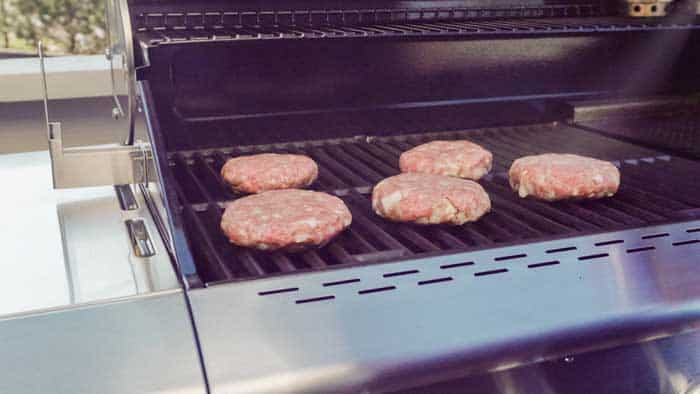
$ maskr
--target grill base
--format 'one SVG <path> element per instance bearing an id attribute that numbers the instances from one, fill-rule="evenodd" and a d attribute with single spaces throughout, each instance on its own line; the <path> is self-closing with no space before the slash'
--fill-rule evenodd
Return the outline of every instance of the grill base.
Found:
<path id="1" fill-rule="evenodd" d="M 644 226 L 693 218 L 700 215 L 700 187 L 692 183 L 692 174 L 700 170 L 699 163 L 667 155 L 662 152 L 637 146 L 564 125 L 541 125 L 535 126 L 475 130 L 377 138 L 361 137 L 347 139 L 173 153 L 170 163 L 185 214 L 187 232 L 191 234 L 195 262 L 203 281 L 210 284 L 228 281 L 416 258 L 439 255 Z M 229 190 L 219 175 L 220 167 L 232 156 L 262 152 L 285 152 L 306 154 L 314 158 L 320 165 L 319 179 L 312 188 L 342 197 L 353 213 L 353 225 L 324 248 L 299 254 L 258 252 L 232 246 L 218 228 L 225 203 L 241 196 Z M 424 226 L 390 223 L 375 215 L 371 209 L 370 196 L 372 186 L 385 177 L 398 174 L 398 157 L 402 151 L 427 140 L 467 138 L 483 145 L 494 153 L 494 171 L 480 182 L 491 196 L 494 210 L 477 222 L 461 226 Z M 613 161 L 621 168 L 622 187 L 615 197 L 592 201 L 569 201 L 550 203 L 520 198 L 509 188 L 506 171 L 512 161 L 519 156 L 547 152 L 577 153 Z M 684 191 L 670 194 L 670 190 Z"/>

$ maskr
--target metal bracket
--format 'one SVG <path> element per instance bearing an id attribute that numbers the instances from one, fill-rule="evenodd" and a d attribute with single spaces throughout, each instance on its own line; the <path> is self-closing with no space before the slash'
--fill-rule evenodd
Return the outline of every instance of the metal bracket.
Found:
<path id="1" fill-rule="evenodd" d="M 134 252 L 137 257 L 150 257 L 155 255 L 156 253 L 148 231 L 143 219 L 130 219 L 125 221 Z"/>
<path id="2" fill-rule="evenodd" d="M 43 45 L 40 41 L 38 47 L 44 99 L 44 107 L 50 156 L 52 163 L 53 184 L 55 189 L 128 184 L 146 183 L 155 180 L 149 176 L 155 174 L 155 170 L 150 145 L 139 141 L 132 145 L 110 144 L 65 148 L 63 144 L 61 124 L 50 120 L 48 108 L 48 94 Z"/>
<path id="3" fill-rule="evenodd" d="M 148 174 L 155 174 L 150 146 L 140 141 L 133 145 L 110 144 L 64 148 L 63 144 L 61 126 L 59 122 L 49 122 L 48 136 L 49 148 L 52 164 L 52 171 L 54 188 L 58 189 L 96 186 L 147 183 L 154 180 Z"/>

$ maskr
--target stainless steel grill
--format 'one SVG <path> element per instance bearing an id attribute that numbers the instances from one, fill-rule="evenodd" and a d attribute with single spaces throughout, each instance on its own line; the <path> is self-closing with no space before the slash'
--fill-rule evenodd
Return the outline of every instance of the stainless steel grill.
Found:
<path id="1" fill-rule="evenodd" d="M 645 340 L 697 328 L 700 294 L 697 264 L 700 188 L 694 183 L 700 162 L 661 138 L 639 143 L 649 127 L 672 136 L 678 123 L 638 115 L 645 110 L 659 116 L 678 102 L 688 104 L 700 87 L 696 66 L 700 57 L 700 24 L 695 11 L 670 6 L 667 18 L 624 18 L 612 2 L 520 0 L 509 6 L 495 0 L 449 1 L 388 0 L 264 2 L 237 0 L 224 2 L 129 0 L 117 4 L 124 45 L 130 83 L 130 114 L 143 104 L 164 209 L 152 209 L 168 226 L 158 226 L 171 248 L 182 279 L 205 374 L 212 391 L 383 392 Z M 225 161 L 234 156 L 266 152 L 304 153 L 320 163 L 319 179 L 312 187 L 341 197 L 353 212 L 353 225 L 324 247 L 297 254 L 260 252 L 233 246 L 219 230 L 224 204 L 241 196 L 231 191 L 218 174 Z M 481 181 L 491 197 L 494 210 L 475 223 L 455 227 L 400 224 L 381 219 L 371 210 L 371 188 L 381 179 L 398 173 L 397 160 L 402 151 L 429 140 L 469 138 L 494 152 L 494 171 Z M 614 198 L 550 203 L 520 198 L 508 186 L 507 171 L 515 157 L 544 152 L 572 152 L 612 161 L 622 170 L 622 188 Z M 143 178 L 150 179 L 149 154 L 141 151 Z M 697 124 L 695 118 L 686 124 L 690 135 Z M 638 122 L 616 122 L 621 115 Z M 630 131 L 621 139 L 616 127 Z"/>
<path id="2" fill-rule="evenodd" d="M 176 153 L 171 156 L 171 164 L 190 231 L 196 238 L 193 243 L 196 263 L 204 281 L 208 283 L 381 262 L 494 247 L 515 243 L 557 238 L 661 223 L 700 216 L 700 187 L 693 183 L 691 174 L 700 169 L 697 163 L 565 125 L 540 125 L 525 127 L 500 128 L 375 138 L 361 137 L 350 139 L 229 148 Z M 313 188 L 340 196 L 352 210 L 354 221 L 350 229 L 324 248 L 299 254 L 256 252 L 232 246 L 220 231 L 219 224 L 225 202 L 240 197 L 224 183 L 219 174 L 224 163 L 229 157 L 260 152 L 302 153 L 313 157 L 320 165 L 319 178 Z M 462 226 L 428 227 L 387 222 L 372 212 L 370 198 L 372 186 L 382 179 L 398 173 L 398 157 L 402 151 L 429 140 L 467 138 L 483 145 L 494 153 L 494 170 L 482 182 L 493 202 L 493 210 L 479 222 Z M 572 152 L 613 161 L 621 168 L 622 188 L 615 198 L 592 201 L 545 203 L 518 197 L 508 186 L 507 169 L 516 157 L 545 152 Z M 671 185 L 684 188 L 688 193 L 668 194 Z"/>

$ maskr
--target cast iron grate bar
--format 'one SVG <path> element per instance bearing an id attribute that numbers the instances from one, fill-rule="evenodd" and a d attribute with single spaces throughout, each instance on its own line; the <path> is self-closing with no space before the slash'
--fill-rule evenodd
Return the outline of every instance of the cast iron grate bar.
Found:
<path id="1" fill-rule="evenodd" d="M 675 221 L 680 213 L 700 208 L 700 188 L 692 182 L 693 174 L 700 173 L 700 163 L 666 155 L 660 152 L 564 125 L 538 125 L 397 136 L 294 143 L 173 153 L 169 160 L 178 195 L 184 206 L 186 229 L 190 234 L 198 271 L 206 283 L 257 278 L 300 272 L 377 263 L 437 254 L 445 254 L 496 247 L 500 245 L 546 240 Z M 345 201 L 353 215 L 353 225 L 323 248 L 297 253 L 269 253 L 243 249 L 230 244 L 218 227 L 226 203 L 242 196 L 229 188 L 220 177 L 221 166 L 231 157 L 262 152 L 283 152 L 308 154 L 319 163 L 319 179 L 311 188 L 337 195 Z M 493 210 L 479 221 L 461 226 L 425 226 L 393 223 L 378 217 L 371 208 L 371 187 L 382 178 L 398 174 L 398 158 L 402 151 L 431 140 L 468 138 L 492 150 L 496 161 L 493 172 L 480 181 L 491 197 Z M 564 201 L 552 203 L 520 198 L 509 187 L 506 171 L 514 159 L 523 155 L 547 152 L 571 152 L 618 162 L 622 175 L 622 187 L 614 198 L 589 201 Z"/>

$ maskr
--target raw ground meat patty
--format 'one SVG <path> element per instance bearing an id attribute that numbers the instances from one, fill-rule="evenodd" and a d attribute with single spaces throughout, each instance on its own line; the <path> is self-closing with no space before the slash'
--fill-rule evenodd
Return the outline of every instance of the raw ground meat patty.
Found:
<path id="1" fill-rule="evenodd" d="M 351 214 L 344 202 L 337 197 L 325 193 L 305 190 L 289 189 L 270 191 L 237 199 L 227 206 L 221 220 L 221 228 L 231 242 L 239 246 L 256 248 L 262 250 L 284 249 L 288 251 L 299 251 L 311 246 L 321 246 L 350 225 L 352 220 Z"/>
<path id="2" fill-rule="evenodd" d="M 316 180 L 318 173 L 318 167 L 314 160 L 303 155 L 266 153 L 233 158 L 227 161 L 222 168 L 221 173 L 224 180 L 235 190 L 250 193 L 259 193 L 270 190 L 296 188 L 300 188 L 308 186 Z"/>
<path id="3" fill-rule="evenodd" d="M 492 153 L 477 144 L 464 140 L 455 140 L 453 141 L 433 141 L 415 147 L 401 154 L 399 161 L 399 166 L 402 172 L 411 172 L 436 174 L 477 180 L 490 171 L 492 166 Z"/>
<path id="4" fill-rule="evenodd" d="M 520 197 L 531 196 L 550 201 L 571 198 L 596 198 L 611 196 L 617 192 L 620 182 L 620 174 L 618 169 L 610 162 L 572 154 L 543 154 L 539 155 L 522 157 L 514 161 L 509 171 L 509 181 L 513 190 L 518 192 Z"/>
<path id="5" fill-rule="evenodd" d="M 414 173 L 405 173 L 384 179 L 374 187 L 372 195 L 372 205 L 375 212 L 382 217 L 395 221 L 412 222 L 423 224 L 436 224 L 443 223 L 459 225 L 476 220 L 490 210 L 491 206 L 490 200 L 487 194 L 479 184 L 473 181 L 438 175 Z"/>

